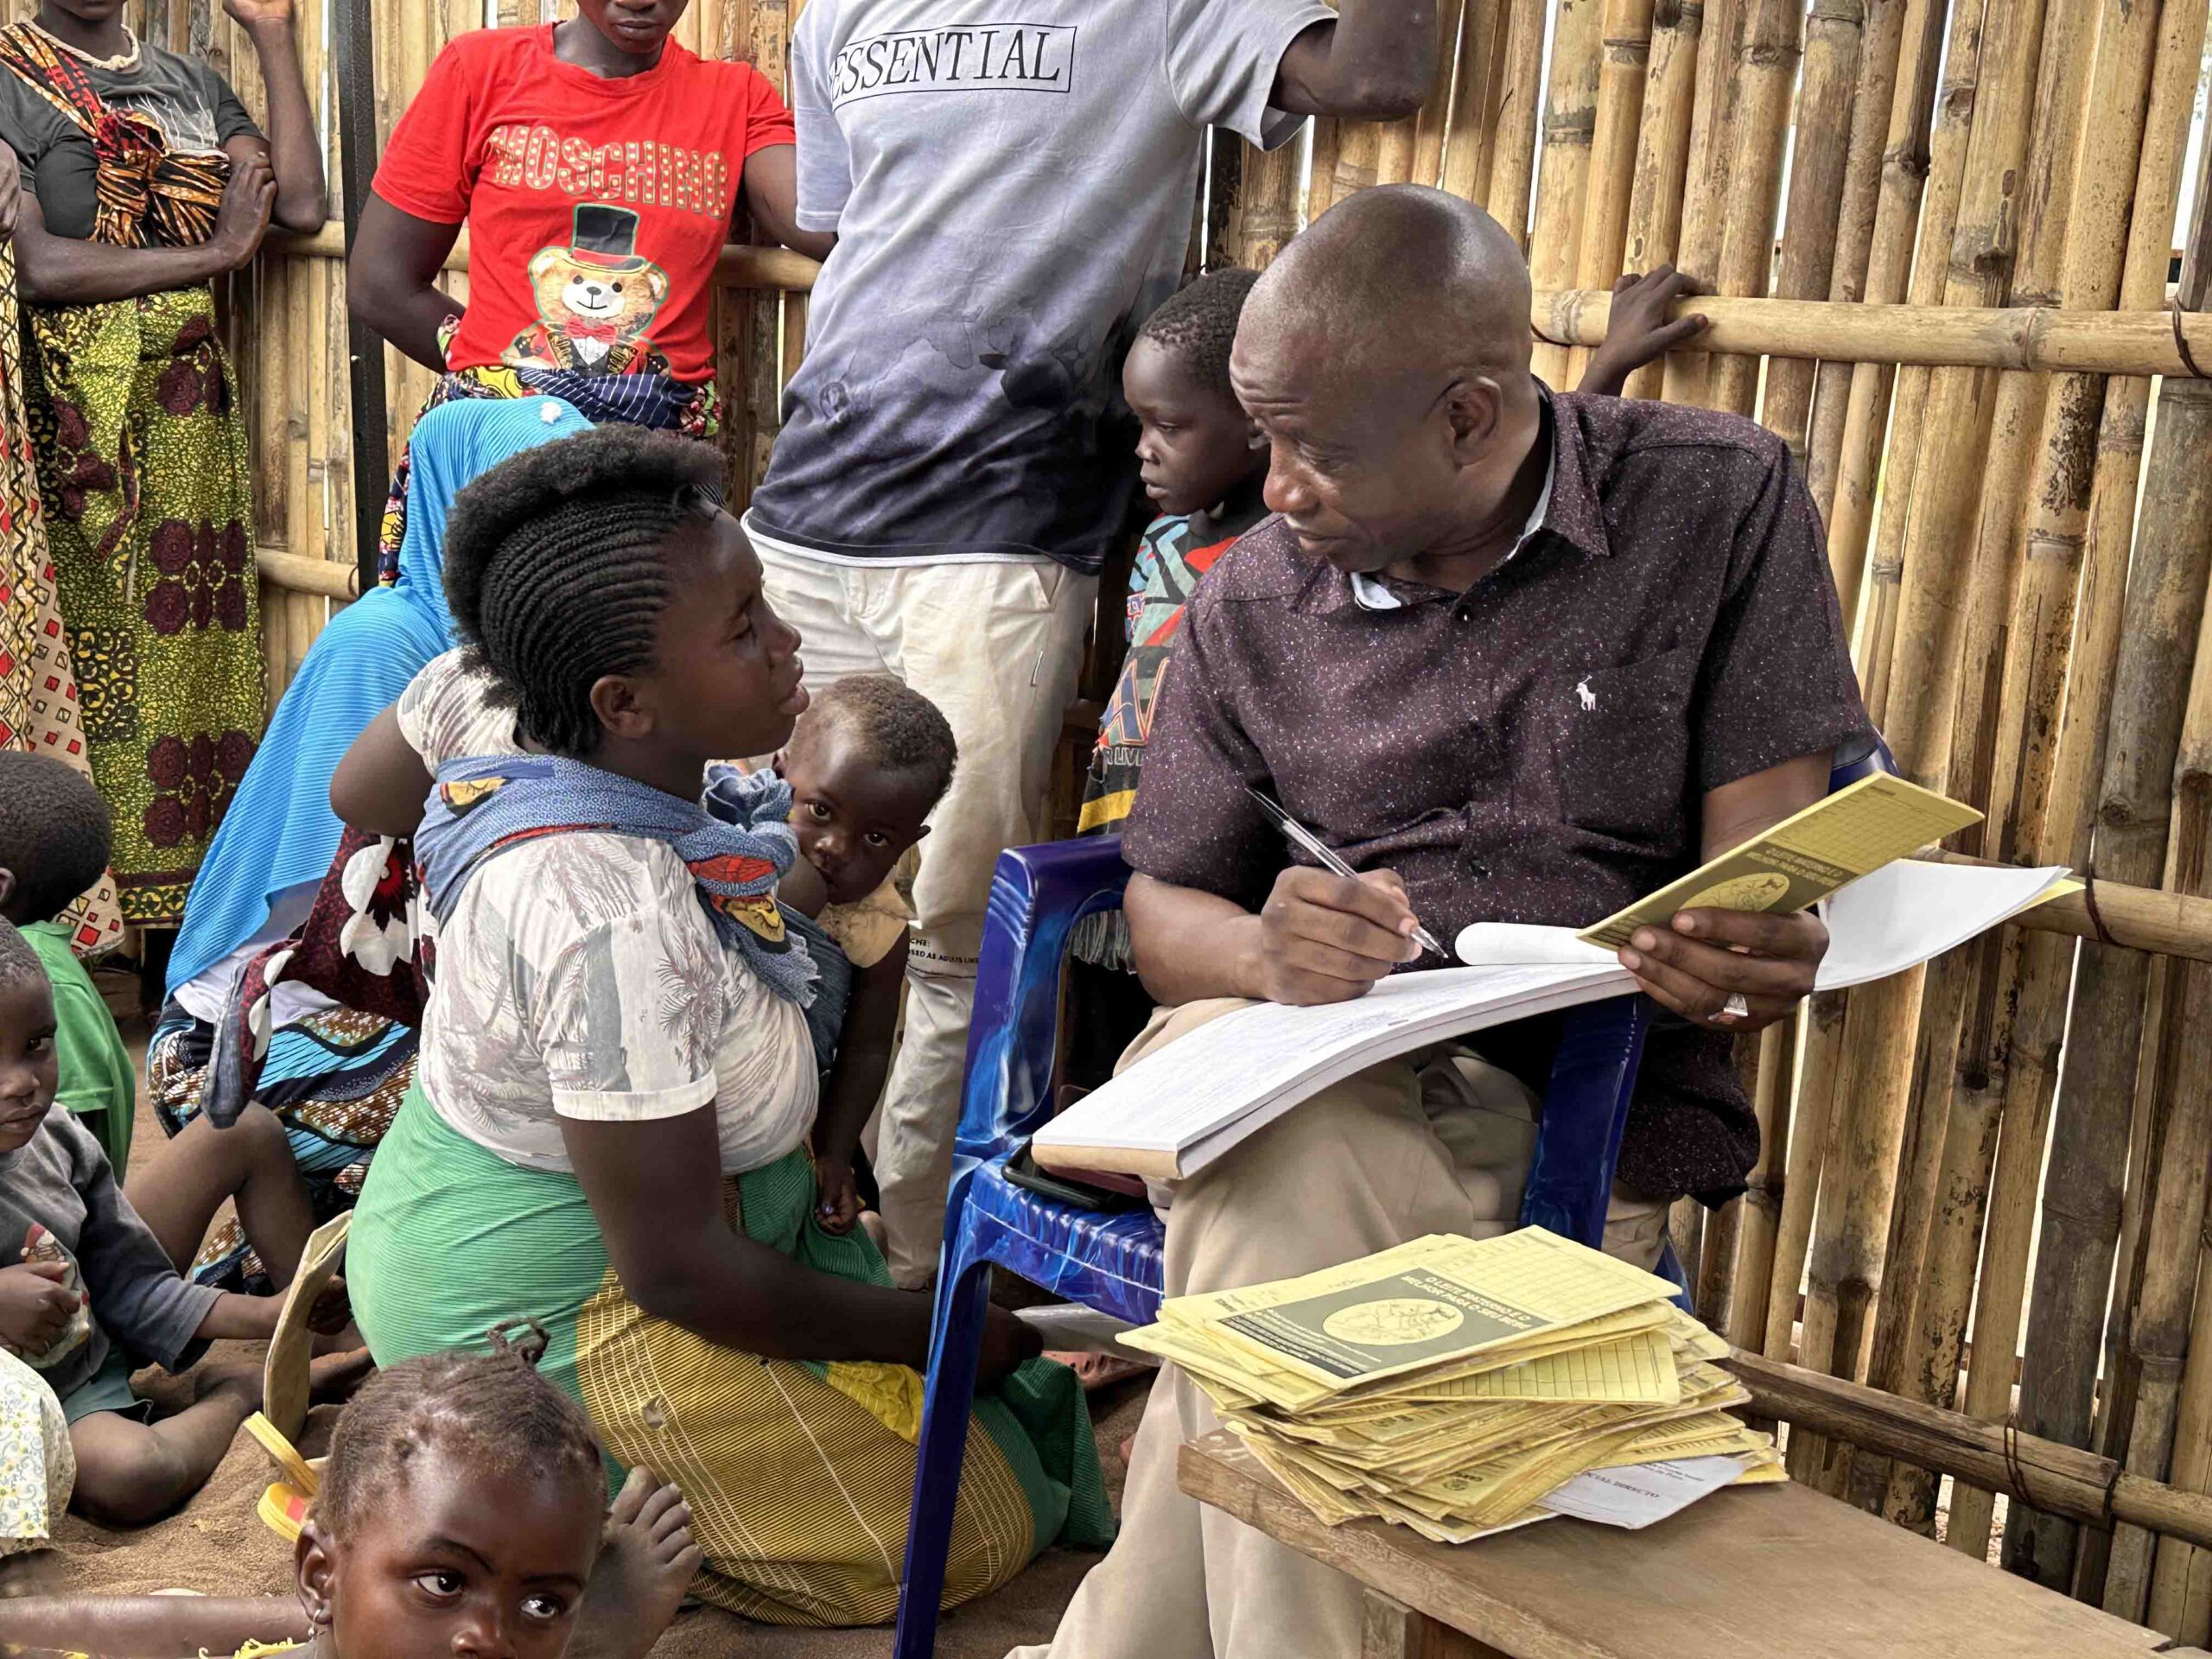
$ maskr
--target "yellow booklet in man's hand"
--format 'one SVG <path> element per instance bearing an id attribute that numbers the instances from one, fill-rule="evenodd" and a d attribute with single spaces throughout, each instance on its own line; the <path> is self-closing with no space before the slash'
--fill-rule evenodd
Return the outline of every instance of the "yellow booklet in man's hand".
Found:
<path id="1" fill-rule="evenodd" d="M 1983 819 L 1979 810 L 1895 776 L 1874 773 L 1837 791 L 1580 933 L 1580 940 L 1612 950 L 1623 948 L 1638 927 L 1664 927 L 1679 911 L 1699 908 L 1785 912 L 1803 910 L 1862 877 Z"/>

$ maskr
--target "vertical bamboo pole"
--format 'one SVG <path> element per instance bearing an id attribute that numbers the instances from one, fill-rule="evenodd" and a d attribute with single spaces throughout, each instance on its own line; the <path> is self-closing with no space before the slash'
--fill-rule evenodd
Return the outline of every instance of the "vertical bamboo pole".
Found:
<path id="1" fill-rule="evenodd" d="M 1832 567 L 1855 587 L 1878 488 L 1883 494 L 1879 535 L 1869 571 L 1869 607 L 1860 624 L 1857 660 L 1870 714 L 1878 725 L 1885 720 L 1890 658 L 1909 507 L 1921 448 L 1919 436 L 1933 370 L 1909 367 L 1895 378 L 1895 416 L 1863 365 L 1854 372 L 1830 531 Z M 1877 275 L 1912 250 L 1906 297 L 1916 305 L 1940 303 L 1948 277 L 1948 260 L 1960 207 L 1981 72 L 1984 2 L 1955 0 L 1945 44 L 1943 77 L 1936 101 L 1923 187 L 1900 160 L 1887 168 L 1870 270 L 1868 299 L 1878 296 Z M 1903 86 L 1891 111 L 1894 138 L 1905 96 Z M 1891 426 L 1887 478 L 1884 480 L 1883 426 Z"/>
<path id="2" fill-rule="evenodd" d="M 1554 10 L 1548 88 L 1542 121 L 1541 159 L 1529 252 L 1532 281 L 1538 289 L 1570 287 L 1578 264 L 1599 86 L 1604 0 L 1559 0 Z M 1566 348 L 1539 340 L 1531 360 L 1534 372 L 1549 385 L 1563 385 L 1567 358 Z"/>
<path id="3" fill-rule="evenodd" d="M 1255 270 L 1264 269 L 1297 230 L 1299 145 L 1286 143 L 1272 152 L 1263 152 L 1247 145 L 1243 154 L 1243 178 L 1236 213 L 1230 230 L 1229 246 L 1233 262 Z"/>
<path id="4" fill-rule="evenodd" d="M 1452 72 L 1452 91 L 1445 120 L 1442 188 L 1467 200 L 1482 202 L 1489 188 L 1497 144 L 1502 137 L 1496 124 L 1505 93 L 1506 67 L 1501 60 L 1510 22 L 1504 10 L 1510 0 L 1467 0 L 1461 13 L 1460 37 Z"/>
<path id="5" fill-rule="evenodd" d="M 2189 1492 L 2212 1490 L 2212 1274 L 2204 1272 L 2207 1251 L 2198 1249 L 2197 1286 L 2188 1342 L 2188 1359 L 2168 1483 Z M 2145 1621 L 2152 1628 L 2195 1646 L 2212 1636 L 2212 1553 L 2168 1536 L 2156 1540 L 2155 1561 Z"/>
<path id="6" fill-rule="evenodd" d="M 2160 630 L 2155 613 L 2135 617 L 2165 566 L 2149 556 L 2132 584 L 2127 569 L 2150 383 L 2134 376 L 2107 384 L 2094 445 L 2093 477 L 2082 476 L 2088 456 L 2070 457 L 2056 523 L 2044 522 L 2048 492 L 2035 494 L 2040 534 L 2083 537 L 2077 633 L 2047 823 L 2047 847 L 2069 828 L 2068 861 L 2088 868 L 2092 850 L 2109 879 L 2153 882 L 2163 867 L 2164 814 L 2148 825 L 2136 817 L 2136 795 L 2115 785 L 2109 764 L 2133 765 L 2145 751 L 2140 736 L 2145 696 L 2171 703 L 2167 741 L 2152 744 L 2147 758 L 2161 791 L 2171 778 L 2182 683 L 2170 670 L 2195 630 Z M 2076 969 L 2073 1034 L 2064 1058 L 2050 1158 L 2069 1175 L 2045 1192 L 2018 1408 L 2023 1429 L 2042 1437 L 2083 1446 L 2089 1434 L 2107 1298 L 2118 1239 L 2147 963 L 2139 954 L 2110 951 L 2086 943 Z M 2164 296 L 2168 206 L 2177 191 L 2207 22 L 2202 8 L 2177 3 L 2163 7 L 2119 302 L 2122 308 L 2151 308 Z M 2077 1533 L 2074 1523 L 2015 1503 L 2007 1516 L 2005 1565 L 2062 1590 L 2071 1581 Z M 2192 245 L 2206 233 L 2202 195 L 2192 223 Z M 2098 175 L 2085 165 L 2082 188 Z"/>
<path id="7" fill-rule="evenodd" d="M 1763 1351 L 1767 1357 L 1789 1362 L 1796 1357 L 1795 1338 L 1800 1287 L 1803 1280 L 1822 1174 L 1840 1099 L 1849 1098 L 1851 1080 L 1842 1074 L 1847 1058 L 1841 1046 L 1848 1001 L 1844 993 L 1817 994 L 1805 1003 L 1798 1091 L 1792 1116 L 1769 1287 Z"/>
<path id="8" fill-rule="evenodd" d="M 1748 1179 L 1737 1228 L 1737 1256 L 1725 1333 L 1732 1344 L 1751 1352 L 1763 1351 L 1766 1342 L 1781 1199 L 1786 1188 L 1780 1178 L 1792 1151 L 1789 1103 L 1800 1033 L 1807 1014 L 1802 1007 L 1789 1018 L 1760 1033 L 1752 1109 L 1760 1130 L 1760 1151 Z"/>
<path id="9" fill-rule="evenodd" d="M 2163 1479 L 2173 1445 L 2206 1207 L 2207 1145 L 2212 1143 L 2212 1082 L 2201 1061 L 2212 1036 L 2212 968 L 2177 960 L 2169 964 L 2168 1038 L 2159 1067 L 2171 1105 L 2155 1200 L 2147 1219 L 2142 1274 L 2130 1316 L 2129 1344 L 2139 1376 L 2124 1466 L 2130 1472 Z M 2175 830 L 2168 859 L 2168 887 L 2201 896 L 2212 889 L 2212 650 L 2200 630 L 2177 772 Z M 2105 1610 L 2139 1623 L 2146 1609 L 2156 1536 L 2125 1522 L 2114 1529 L 2104 1588 Z"/>
<path id="10" fill-rule="evenodd" d="M 1309 224 L 1326 210 L 1332 203 L 1337 157 L 1343 124 L 1332 118 L 1316 118 L 1311 126 L 1309 178 L 1305 220 Z"/>
<path id="11" fill-rule="evenodd" d="M 1774 235 L 1791 93 L 1800 54 L 1802 13 L 1796 0 L 1745 0 L 1745 24 L 1732 72 L 1738 105 L 1726 216 L 1723 229 L 1717 288 L 1724 295 L 1758 296 L 1767 292 L 1771 273 Z M 1713 408 L 1750 416 L 1757 396 L 1759 359 L 1751 356 L 1715 354 L 1711 359 L 1709 401 Z"/>
<path id="12" fill-rule="evenodd" d="M 1546 0 L 1509 0 L 1507 23 L 1496 79 L 1499 92 L 1485 201 L 1488 209 L 1525 251 L 1528 241 L 1539 108 L 1541 103 L 1543 40 L 1547 14 Z M 1446 188 L 1465 194 L 1471 186 L 1456 187 L 1447 168 Z M 1471 32 L 1478 10 L 1471 3 L 1467 17 Z"/>
<path id="13" fill-rule="evenodd" d="M 780 423 L 780 345 L 783 324 L 781 294 L 768 291 L 753 297 L 750 350 L 745 384 L 752 426 L 753 453 L 747 463 L 749 485 L 754 488 L 766 476 L 773 440 Z M 788 100 L 788 56 L 793 9 L 789 0 L 751 0 L 750 43 L 753 66 Z"/>
<path id="14" fill-rule="evenodd" d="M 1445 149 L 1464 8 L 1462 0 L 1445 0 L 1438 8 L 1439 38 L 1436 74 L 1430 93 L 1415 118 L 1413 180 L 1426 186 L 1441 187 Z"/>
<path id="15" fill-rule="evenodd" d="M 1786 213 L 1772 291 L 1783 298 L 1814 299 L 1827 296 L 1834 265 L 1847 165 L 1853 157 L 1853 118 L 1867 20 L 1866 0 L 1815 0 L 1804 26 L 1804 48 Z M 1816 363 L 1809 359 L 1770 358 L 1761 408 L 1761 421 L 1803 461 Z M 1900 11 L 1901 0 L 1882 0 L 1886 11 Z"/>
<path id="16" fill-rule="evenodd" d="M 1642 273 L 1674 260 L 1680 232 L 1703 22 L 1702 0 L 1658 0 L 1653 10 L 1643 124 L 1638 137 L 1621 270 Z M 1624 396 L 1644 398 L 1658 397 L 1663 385 L 1664 365 L 1655 362 L 1637 372 L 1624 389 Z"/>
<path id="17" fill-rule="evenodd" d="M 1917 42 L 1927 8 L 1905 0 L 1868 0 L 1852 106 L 1827 297 L 1852 303 L 1862 299 L 1885 170 L 1885 152 L 1900 74 L 1913 73 L 1914 63 L 1903 58 L 1908 39 Z M 1827 469 L 1816 477 L 1814 466 L 1821 446 L 1808 437 L 1808 477 L 1824 518 L 1832 492 L 1834 461 L 1848 399 L 1849 365 L 1839 365 L 1840 375 L 1827 378 L 1825 365 L 1815 374 L 1812 420 L 1822 419 L 1821 397 L 1828 398 Z M 1924 140 L 1927 111 L 1918 105 L 1915 136 Z M 1822 378 L 1832 379 L 1832 390 L 1821 390 Z"/>
<path id="18" fill-rule="evenodd" d="M 2037 854 L 2072 625 L 2080 539 L 2057 531 L 2024 544 L 2018 524 L 2032 491 L 2063 498 L 2070 487 L 2059 474 L 2089 470 L 2082 450 L 2094 432 L 2101 380 L 2007 373 L 1999 379 L 1967 625 L 1960 735 L 1995 720 L 1995 755 L 1987 798 L 1999 858 Z M 2100 0 L 2089 4 L 2053 3 L 2046 17 L 2038 127 L 2023 200 L 2013 302 L 2104 308 L 2117 296 L 2126 241 L 2126 186 L 2137 173 L 2156 9 Z M 1978 1284 L 1961 1288 L 1961 1309 L 1974 1303 L 1974 1350 L 1986 1358 L 1968 1376 L 1964 1409 L 1992 1421 L 2009 1414 L 2030 1250 L 2074 951 L 2072 939 L 2042 933 L 2013 937 L 1990 995 L 1992 1064 L 2004 1068 L 2001 1140 L 1992 1180 Z M 1993 1519 L 1993 1497 L 1983 1488 L 1955 1483 L 1947 1539 L 1954 1548 L 1980 1560 Z M 1994 708 L 1964 700 L 1986 662 L 2003 677 Z M 2078 156 L 2087 108 L 2101 111 Z M 2097 185 L 2075 192 L 2078 160 Z"/>
<path id="19" fill-rule="evenodd" d="M 1609 289 L 1619 271 L 1632 190 L 1654 15 L 1653 0 L 1605 0 L 1599 88 L 1573 285 L 1581 289 Z M 1564 377 L 1570 386 L 1579 381 L 1588 358 L 1586 348 L 1571 350 Z"/>
<path id="20" fill-rule="evenodd" d="M 2150 1213 L 2161 1179 L 2171 1100 L 2164 1085 L 2161 1063 L 2166 1050 L 2169 974 L 2177 959 L 2152 957 L 2141 1004 L 2140 1046 L 2133 1084 L 2127 1166 L 2111 1296 L 2113 1313 L 2105 1337 L 2100 1399 L 2093 1429 L 2093 1444 L 2099 1453 L 2118 1463 L 2124 1459 L 2132 1433 L 2140 1372 L 2133 1347 L 2134 1305 L 2145 1273 Z M 2102 1605 L 2113 1535 L 2098 1528 L 2082 1529 L 2070 1592 L 2079 1600 Z M 2107 953 L 2109 958 L 2145 959 L 2137 952 Z M 2171 789 L 2171 770 L 2160 781 L 2162 793 Z M 2182 691 L 2177 689 L 2175 726 L 2177 729 Z"/>
<path id="21" fill-rule="evenodd" d="M 748 391 L 748 375 L 753 351 L 754 296 L 741 290 L 720 287 L 714 296 L 713 315 L 716 353 L 715 379 L 721 405 L 721 448 L 723 455 L 725 492 L 731 511 L 741 513 L 748 501 L 753 483 L 751 469 L 755 426 Z M 708 30 L 720 56 L 734 60 L 753 61 L 751 0 L 713 0 Z"/>
<path id="22" fill-rule="evenodd" d="M 1730 175 L 1733 168 L 1736 85 L 1731 71 L 1744 22 L 1745 0 L 1707 0 L 1696 66 L 1681 222 L 1675 264 L 1709 291 L 1717 280 Z M 1662 396 L 1672 403 L 1703 403 L 1709 385 L 1710 356 L 1703 352 L 1677 352 L 1669 355 L 1662 373 Z"/>

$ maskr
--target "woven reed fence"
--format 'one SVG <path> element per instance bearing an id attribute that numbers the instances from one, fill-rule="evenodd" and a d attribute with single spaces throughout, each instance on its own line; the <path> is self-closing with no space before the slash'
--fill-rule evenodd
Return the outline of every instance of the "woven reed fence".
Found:
<path id="1" fill-rule="evenodd" d="M 2093 889 L 1905 977 L 1815 1001 L 1743 1053 L 1766 1139 L 1749 1196 L 1718 1213 L 1675 1218 L 1703 1313 L 1742 1348 L 1762 1406 L 1789 1422 L 1796 1477 L 1923 1531 L 1937 1526 L 1937 1471 L 1955 1477 L 1941 1530 L 1953 1548 L 1984 1554 L 2004 1504 L 2002 1558 L 2013 1569 L 2200 1644 L 2212 1619 L 2212 1282 L 2204 1269 L 2212 1074 L 2212 649 L 2202 648 L 2212 560 L 2212 168 L 2182 205 L 2208 18 L 2197 0 L 1445 0 L 1438 79 L 1420 116 L 1395 124 L 1317 122 L 1298 145 L 1267 156 L 1217 137 L 1194 224 L 1192 262 L 1262 264 L 1332 200 L 1377 181 L 1422 181 L 1480 201 L 1528 244 L 1539 373 L 1568 385 L 1604 330 L 1613 277 L 1671 259 L 1712 289 L 1710 333 L 1630 388 L 1758 418 L 1800 455 L 1821 512 L 1870 702 L 1906 774 L 1987 808 L 1955 855 L 2094 868 Z M 347 399 L 341 226 L 280 245 L 232 285 L 233 333 L 253 423 L 272 690 L 354 581 L 354 442 Z M 802 347 L 810 264 L 787 254 L 736 249 L 725 257 L 719 336 L 731 486 L 743 498 L 773 442 L 779 388 Z M 451 35 L 486 22 L 536 22 L 541 0 L 380 0 L 367 8 L 380 136 Z M 749 57 L 779 83 L 796 0 L 698 0 L 681 37 L 704 52 Z M 214 56 L 255 103 L 251 57 L 213 0 L 142 3 L 153 37 Z M 302 22 L 311 92 L 333 111 L 332 3 Z M 429 377 L 391 356 L 386 437 L 397 445 Z"/>

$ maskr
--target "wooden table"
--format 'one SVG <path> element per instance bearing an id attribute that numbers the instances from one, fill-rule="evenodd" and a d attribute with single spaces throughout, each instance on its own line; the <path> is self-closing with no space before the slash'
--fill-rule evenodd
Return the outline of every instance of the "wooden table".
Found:
<path id="1" fill-rule="evenodd" d="M 1983 1564 L 1799 1485 L 1722 1491 L 1657 1525 L 1637 1533 L 1560 1519 L 1458 1548 L 1430 1543 L 1407 1529 L 1370 1521 L 1328 1528 L 1289 1496 L 1230 1434 L 1219 1431 L 1181 1447 L 1178 1477 L 1183 1491 L 1358 1580 L 1370 1589 L 1363 1659 L 2179 1659 L 2164 1637 Z"/>

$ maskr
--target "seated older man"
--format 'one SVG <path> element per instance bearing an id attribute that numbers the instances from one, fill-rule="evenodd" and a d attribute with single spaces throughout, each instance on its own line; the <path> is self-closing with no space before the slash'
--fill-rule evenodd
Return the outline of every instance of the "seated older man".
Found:
<path id="1" fill-rule="evenodd" d="M 1418 960 L 1416 918 L 1445 941 L 1478 918 L 1586 925 L 1820 798 L 1837 749 L 1861 753 L 1869 737 L 1813 504 L 1780 441 L 1745 421 L 1696 410 L 1550 392 L 1529 375 L 1529 276 L 1510 238 L 1476 207 L 1436 191 L 1396 187 L 1358 193 L 1292 243 L 1250 295 L 1233 348 L 1232 383 L 1273 446 L 1266 520 L 1217 563 L 1192 605 L 1169 671 L 1125 855 L 1135 871 L 1127 904 L 1139 970 L 1162 1009 L 1133 1056 L 1253 998 L 1304 1004 L 1343 1001 Z M 1513 1225 L 1554 1026 L 1388 1061 L 1309 1100 L 1177 1188 L 1166 1221 L 1166 1291 L 1181 1295 L 1301 1274 L 1433 1232 L 1484 1234 Z M 1353 1582 L 1176 1491 L 1176 1445 L 1215 1427 L 1204 1395 L 1171 1367 L 1156 1383 L 1135 1449 L 1119 1543 L 1087 1579 L 1049 1650 L 1058 1659 L 1284 1659 L 1358 1651 L 1361 1598 Z M 1731 1061 L 1732 1036 L 1780 1019 L 1808 990 L 1827 939 L 1817 918 L 1694 910 L 1635 937 L 1620 958 L 1669 1015 L 1648 1043 L 1607 1228 L 1606 1249 L 1649 1267 L 1659 1255 L 1667 1202 L 1685 1192 L 1715 1205 L 1741 1191 L 1758 1134 Z M 1245 788 L 1266 786 L 1363 874 L 1356 880 L 1294 865 Z"/>

